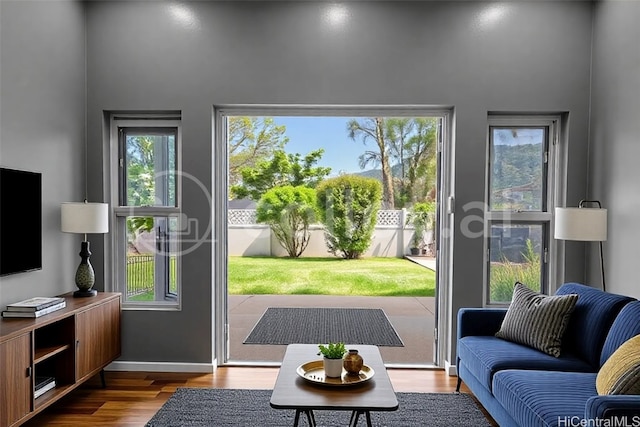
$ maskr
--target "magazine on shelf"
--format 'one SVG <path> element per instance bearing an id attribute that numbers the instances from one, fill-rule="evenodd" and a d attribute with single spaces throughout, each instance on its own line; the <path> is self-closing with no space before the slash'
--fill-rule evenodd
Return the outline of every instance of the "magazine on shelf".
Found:
<path id="1" fill-rule="evenodd" d="M 63 297 L 35 297 L 12 304 L 7 304 L 7 311 L 19 311 L 32 312 L 41 310 L 51 306 L 53 306 L 65 301 Z"/>
<path id="2" fill-rule="evenodd" d="M 48 391 L 56 387 L 55 378 L 53 377 L 35 377 L 34 394 L 34 398 L 37 398 Z"/>
<path id="3" fill-rule="evenodd" d="M 34 384 L 34 388 L 35 390 L 39 390 L 53 382 L 54 384 L 55 382 L 55 378 L 51 376 L 36 376 L 35 379 Z"/>
<path id="4" fill-rule="evenodd" d="M 7 318 L 37 318 L 44 315 L 48 314 L 63 308 L 66 306 L 66 302 L 64 300 L 59 303 L 37 311 L 26 312 L 24 311 L 2 311 L 2 317 Z"/>

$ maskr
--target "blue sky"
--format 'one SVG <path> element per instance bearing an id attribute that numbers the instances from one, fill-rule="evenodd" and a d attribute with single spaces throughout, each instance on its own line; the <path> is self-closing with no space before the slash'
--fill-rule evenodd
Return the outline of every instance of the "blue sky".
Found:
<path id="1" fill-rule="evenodd" d="M 348 137 L 347 124 L 352 117 L 295 117 L 273 116 L 274 121 L 278 124 L 286 126 L 286 134 L 290 140 L 284 149 L 290 153 L 299 153 L 304 156 L 311 151 L 323 147 L 325 151 L 319 166 L 328 166 L 332 168 L 331 176 L 335 176 L 341 172 L 351 173 L 362 171 L 359 166 L 358 157 L 368 149 L 375 149 L 370 141 L 366 147 L 360 136 L 354 141 Z M 511 128 L 495 130 L 500 136 L 494 140 L 494 144 L 500 145 L 540 144 L 544 134 L 540 128 L 519 128 L 517 137 L 512 137 Z M 369 165 L 366 169 L 373 169 Z"/>
<path id="2" fill-rule="evenodd" d="M 336 175 L 341 171 L 349 173 L 362 171 L 358 164 L 358 157 L 365 152 L 366 148 L 359 138 L 355 141 L 348 137 L 347 124 L 351 117 L 281 117 L 275 116 L 274 120 L 277 124 L 286 126 L 286 134 L 290 140 L 284 149 L 290 153 L 298 153 L 305 155 L 318 148 L 324 148 L 325 152 L 319 165 L 333 168 L 331 175 Z"/>

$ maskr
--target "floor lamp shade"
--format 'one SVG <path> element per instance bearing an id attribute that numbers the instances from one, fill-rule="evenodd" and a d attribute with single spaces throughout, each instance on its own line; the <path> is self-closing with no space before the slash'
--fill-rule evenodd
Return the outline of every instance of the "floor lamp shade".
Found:
<path id="1" fill-rule="evenodd" d="M 91 254 L 86 234 L 100 234 L 108 232 L 109 216 L 108 205 L 104 203 L 63 203 L 61 206 L 61 231 L 68 233 L 73 233 L 84 234 L 84 240 L 81 245 L 81 250 L 79 254 L 81 258 L 81 262 L 76 272 L 75 278 L 75 282 L 79 290 L 74 293 L 74 297 L 89 297 L 97 295 L 97 291 L 92 288 L 95 283 L 95 274 L 93 269 L 89 260 Z"/>
<path id="2" fill-rule="evenodd" d="M 603 248 L 603 241 L 607 241 L 607 210 L 601 208 L 600 202 L 596 200 L 592 201 L 582 200 L 578 207 L 555 208 L 555 222 L 554 237 L 560 240 L 583 241 L 595 241 L 599 242 L 603 292 L 606 290 Z M 585 203 L 594 203 L 598 205 L 598 208 L 584 208 Z"/>
<path id="3" fill-rule="evenodd" d="M 566 208 L 555 208 L 555 221 L 554 238 L 561 240 L 584 241 L 607 241 L 607 209 L 597 208 L 589 208 L 570 207 Z"/>

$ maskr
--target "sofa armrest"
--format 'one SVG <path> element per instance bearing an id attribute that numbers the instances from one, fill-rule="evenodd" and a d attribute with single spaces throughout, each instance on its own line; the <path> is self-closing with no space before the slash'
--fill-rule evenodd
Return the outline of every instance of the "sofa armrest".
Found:
<path id="1" fill-rule="evenodd" d="M 610 419 L 615 418 L 617 423 L 626 418 L 627 423 L 617 424 L 610 425 L 640 425 L 640 395 L 600 395 L 589 398 L 585 406 L 585 418 L 590 420 L 601 419 Z"/>
<path id="2" fill-rule="evenodd" d="M 457 340 L 467 336 L 471 336 L 494 335 L 500 328 L 508 308 L 462 308 L 458 311 L 457 322 Z"/>

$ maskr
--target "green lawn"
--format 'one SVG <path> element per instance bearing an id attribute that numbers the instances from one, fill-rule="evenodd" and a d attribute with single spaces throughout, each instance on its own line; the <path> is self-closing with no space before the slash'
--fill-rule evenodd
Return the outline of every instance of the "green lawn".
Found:
<path id="1" fill-rule="evenodd" d="M 383 296 L 435 296 L 435 272 L 405 259 L 393 258 L 365 258 L 357 260 L 347 260 L 336 258 L 300 258 L 296 259 L 263 257 L 229 257 L 228 272 L 228 294 L 284 294 Z"/>

